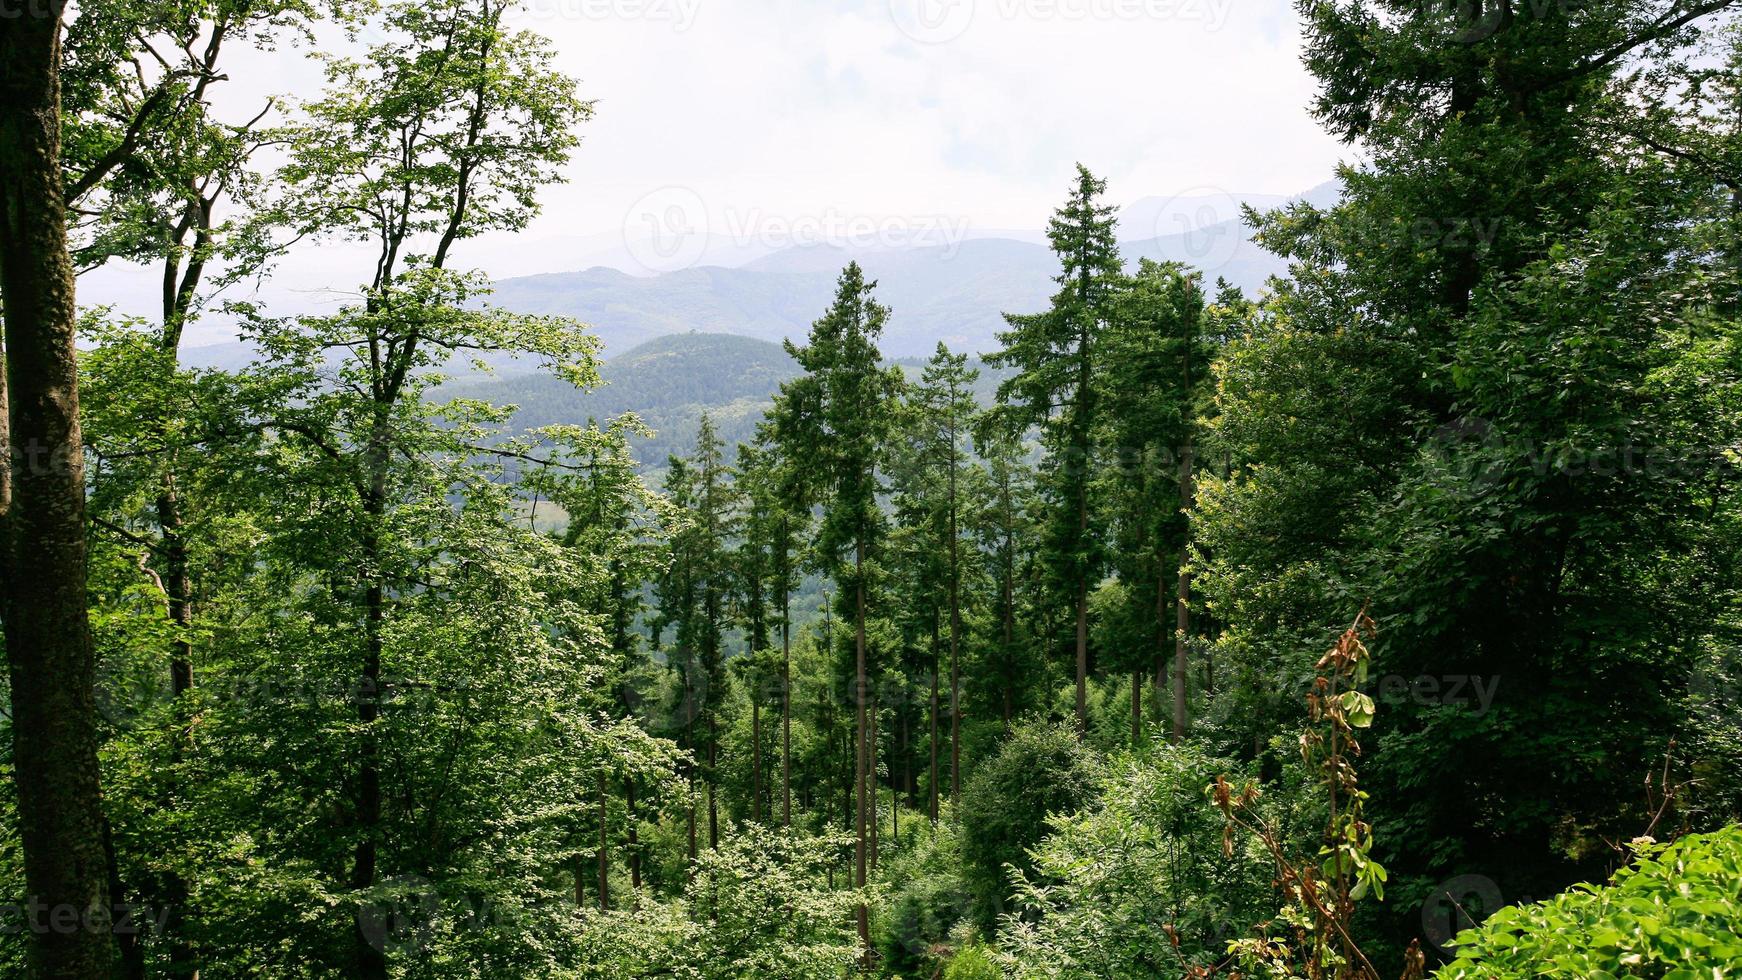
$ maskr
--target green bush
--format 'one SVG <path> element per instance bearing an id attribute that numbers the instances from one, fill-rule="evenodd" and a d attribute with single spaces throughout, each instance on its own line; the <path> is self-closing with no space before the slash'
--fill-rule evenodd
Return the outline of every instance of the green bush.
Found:
<path id="1" fill-rule="evenodd" d="M 1223 851 L 1224 818 L 1205 798 L 1204 787 L 1221 774 L 1239 774 L 1238 762 L 1210 757 L 1195 745 L 1170 746 L 1159 742 L 1146 753 L 1117 755 L 1104 766 L 1099 801 L 1075 814 L 1053 818 L 1049 835 L 1032 853 L 1036 873 L 1017 880 L 1016 909 L 1004 918 L 997 943 L 1014 977 L 1059 980 L 1158 980 L 1185 975 L 1187 965 L 1209 966 L 1226 958 L 1227 940 L 1275 914 L 1274 865 L 1254 842 L 1242 839 L 1230 854 Z"/>
<path id="2" fill-rule="evenodd" d="M 960 950 L 949 962 L 943 975 L 944 980 L 1002 980 L 1003 974 L 984 947 L 977 946 L 967 946 Z"/>
<path id="3" fill-rule="evenodd" d="M 1032 873 L 1033 862 L 1029 852 L 1049 833 L 1048 816 L 1073 813 L 1093 801 L 1097 790 L 1099 767 L 1096 755 L 1079 741 L 1071 727 L 1037 722 L 1018 726 L 998 753 L 976 768 L 966 783 L 958 813 L 964 881 L 972 901 L 976 923 L 984 934 L 990 934 L 1014 889 L 1010 868 Z"/>
<path id="4" fill-rule="evenodd" d="M 1457 958 L 1434 974 L 1440 980 L 1545 977 L 1592 978 L 1648 977 L 1678 980 L 1735 976 L 1742 968 L 1742 824 L 1711 834 L 1690 836 L 1670 845 L 1648 844 L 1639 848 L 1635 863 L 1617 873 L 1609 886 L 1581 884 L 1544 902 L 1501 909 L 1480 926 L 1461 933 L 1455 940 Z"/>
<path id="5" fill-rule="evenodd" d="M 887 890 L 873 926 L 885 970 L 894 975 L 933 977 L 939 956 L 947 956 L 951 931 L 970 914 L 960 874 L 962 856 L 955 828 L 944 822 L 934 832 L 923 826 L 907 836 L 907 845 L 884 858 L 879 872 Z"/>

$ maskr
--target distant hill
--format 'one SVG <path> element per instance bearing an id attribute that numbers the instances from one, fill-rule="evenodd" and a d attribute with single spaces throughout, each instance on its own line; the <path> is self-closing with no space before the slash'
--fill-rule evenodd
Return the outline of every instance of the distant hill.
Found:
<path id="1" fill-rule="evenodd" d="M 649 468 L 662 468 L 668 456 L 692 451 L 703 411 L 709 412 L 727 446 L 754 439 L 756 425 L 765 416 L 781 383 L 802 373 L 778 343 L 725 334 L 685 333 L 658 338 L 605 361 L 601 366 L 602 387 L 582 392 L 560 379 L 544 374 L 523 374 L 482 381 L 455 382 L 440 389 L 436 397 L 465 397 L 519 406 L 515 427 L 529 429 L 558 423 L 583 424 L 590 419 L 602 421 L 633 411 L 657 433 L 650 439 L 635 441 L 636 459 Z M 977 364 L 983 372 L 976 393 L 983 404 L 990 404 L 1000 373 Z M 915 357 L 895 361 L 911 377 L 916 377 L 923 359 Z"/>
<path id="2" fill-rule="evenodd" d="M 831 245 L 799 246 L 759 257 L 739 267 L 701 266 L 654 276 L 633 276 L 607 268 L 504 279 L 497 283 L 493 303 L 519 311 L 571 315 L 591 324 L 610 352 L 623 351 L 656 337 L 691 332 L 724 333 L 770 341 L 802 337 L 831 300 L 836 276 L 849 261 L 857 261 L 879 285 L 879 298 L 893 310 L 882 348 L 891 357 L 926 356 L 941 339 L 954 349 L 983 354 L 997 349 L 1005 312 L 1031 312 L 1044 308 L 1055 288 L 1056 262 L 1046 245 L 1009 238 L 970 238 L 959 243 L 912 248 L 848 248 Z M 1203 270 L 1209 287 L 1220 277 L 1256 296 L 1270 277 L 1286 274 L 1286 263 L 1255 245 L 1237 213 L 1239 203 L 1271 208 L 1287 201 L 1279 196 L 1146 198 L 1127 208 L 1120 218 L 1121 249 L 1129 265 L 1143 257 L 1181 262 Z M 1339 187 L 1333 181 L 1294 198 L 1323 206 L 1336 201 Z"/>
<path id="3" fill-rule="evenodd" d="M 779 345 L 756 339 L 722 334 L 684 333 L 658 338 L 605 361 L 600 367 L 604 385 L 586 392 L 548 374 L 529 374 L 443 386 L 436 397 L 466 397 L 519 406 L 515 426 L 528 429 L 559 423 L 584 424 L 590 419 L 602 421 L 633 411 L 657 433 L 653 438 L 635 442 L 637 460 L 650 467 L 662 467 L 668 455 L 686 453 L 693 448 L 703 410 L 710 413 L 727 445 L 750 440 L 781 382 L 800 374 L 799 368 Z"/>
<path id="4" fill-rule="evenodd" d="M 606 266 L 498 279 L 490 303 L 515 311 L 572 316 L 589 324 L 604 343 L 606 357 L 618 355 L 656 338 L 692 332 L 733 335 L 774 342 L 802 337 L 831 300 L 836 276 L 849 261 L 858 261 L 880 285 L 879 296 L 893 310 L 882 348 L 891 357 L 927 356 L 941 339 L 957 350 L 986 354 L 996 349 L 1006 313 L 1044 309 L 1055 287 L 1056 264 L 1040 232 L 968 228 L 965 240 L 946 245 L 850 248 L 827 244 L 805 245 L 770 252 L 711 245 L 695 267 L 656 275 L 636 275 Z M 1210 288 L 1220 277 L 1256 296 L 1271 276 L 1286 274 L 1285 263 L 1252 243 L 1238 212 L 1241 205 L 1265 208 L 1300 199 L 1324 208 L 1337 202 L 1341 186 L 1334 180 L 1289 199 L 1273 195 L 1233 195 L 1210 191 L 1140 199 L 1122 210 L 1117 221 L 1120 246 L 1128 265 L 1143 257 L 1179 261 L 1203 271 Z M 193 366 L 237 368 L 253 356 L 246 344 L 228 343 L 185 349 L 182 361 Z M 529 243 L 503 264 L 531 270 L 551 267 L 555 255 L 606 256 L 604 252 Z M 532 366 L 496 358 L 492 365 L 503 375 L 526 373 Z M 463 364 L 448 369 L 464 375 Z"/>

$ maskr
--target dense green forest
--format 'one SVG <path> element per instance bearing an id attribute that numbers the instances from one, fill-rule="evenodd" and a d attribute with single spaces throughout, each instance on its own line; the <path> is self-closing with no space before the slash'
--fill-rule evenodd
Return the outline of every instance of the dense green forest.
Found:
<path id="1" fill-rule="evenodd" d="M 582 321 L 500 305 L 466 258 L 477 237 L 523 230 L 599 107 L 501 0 L 38 3 L 0 18 L 0 288 L 6 320 L 0 406 L 0 616 L 10 671 L 0 804 L 0 973 L 34 977 L 1072 978 L 1719 977 L 1742 975 L 1742 507 L 1742 24 L 1735 1 L 1298 0 L 1317 119 L 1349 148 L 1340 201 L 1247 212 L 1256 241 L 1289 270 L 1256 290 L 1121 250 L 1107 184 L 1088 165 L 1059 176 L 1046 302 L 1010 305 L 995 349 L 892 360 L 880 345 L 903 312 L 855 261 L 783 351 L 753 339 L 676 335 L 606 359 Z M 365 243 L 350 303 L 294 317 L 228 293 L 303 241 Z M 216 106 L 260 50 L 302 44 L 328 84 L 236 122 Z M 161 270 L 161 314 L 142 318 L 74 304 L 77 277 L 115 262 Z M 255 356 L 235 368 L 188 367 L 178 356 L 192 325 L 223 315 Z M 544 374 L 479 382 L 472 363 L 513 353 Z M 348 31 L 354 55 L 316 54 Z"/>

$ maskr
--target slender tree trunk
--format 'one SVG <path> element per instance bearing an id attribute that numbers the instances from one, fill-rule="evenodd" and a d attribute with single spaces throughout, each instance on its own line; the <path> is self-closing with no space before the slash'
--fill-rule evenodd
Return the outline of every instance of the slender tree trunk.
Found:
<path id="1" fill-rule="evenodd" d="M 1014 713 L 1015 689 L 1017 682 L 1015 638 L 1015 607 L 1014 603 L 1015 547 L 1013 531 L 1014 510 L 1010 496 L 1009 478 L 1007 474 L 1002 477 L 1001 491 L 1004 527 L 1002 588 L 1003 608 L 1003 641 L 1005 662 L 1002 707 L 1002 721 L 1006 732 L 1010 729 Z"/>
<path id="2" fill-rule="evenodd" d="M 688 855 L 691 865 L 691 872 L 693 875 L 693 865 L 698 856 L 698 843 L 697 820 L 695 797 L 695 775 L 692 767 L 690 775 L 688 788 L 689 804 L 687 810 L 687 843 Z"/>
<path id="3" fill-rule="evenodd" d="M 1069 462 L 1081 471 L 1075 474 L 1077 505 L 1077 535 L 1074 544 L 1080 552 L 1071 559 L 1078 564 L 1076 579 L 1076 712 L 1079 739 L 1087 736 L 1086 692 L 1088 669 L 1088 622 L 1087 611 L 1090 576 L 1082 551 L 1089 543 L 1089 485 L 1092 449 L 1093 402 L 1090 323 L 1085 319 L 1080 327 L 1073 441 L 1074 459 Z M 1089 291 L 1089 276 L 1086 264 L 1079 274 L 1079 297 L 1087 303 Z"/>
<path id="4" fill-rule="evenodd" d="M 958 803 L 960 792 L 960 711 L 959 644 L 961 628 L 960 603 L 959 537 L 957 507 L 957 465 L 956 432 L 952 416 L 949 432 L 951 452 L 948 493 L 949 568 L 950 636 L 950 716 L 951 784 L 950 796 L 953 807 Z"/>
<path id="5" fill-rule="evenodd" d="M 69 914 L 106 920 L 109 910 L 93 694 L 94 655 L 87 613 L 83 449 L 79 425 L 73 268 L 67 251 L 61 168 L 59 85 L 61 1 L 47 0 L 6 20 L 0 32 L 0 303 L 4 308 L 4 381 L 0 381 L 0 541 L 0 600 L 11 689 L 13 759 L 26 898 L 62 918 Z M 33 976 L 55 980 L 106 977 L 114 969 L 116 948 L 110 928 L 31 929 L 26 953 Z"/>
<path id="6" fill-rule="evenodd" d="M 1181 547 L 1177 586 L 1177 618 L 1176 616 L 1172 740 L 1177 743 L 1183 740 L 1187 724 L 1187 678 L 1189 667 L 1190 633 L 1190 599 L 1189 544 Z M 1192 446 L 1188 443 L 1182 455 L 1181 468 L 1181 488 L 1182 506 L 1189 511 L 1192 499 Z"/>
<path id="7" fill-rule="evenodd" d="M 632 775 L 625 778 L 626 825 L 628 844 L 628 863 L 630 871 L 632 888 L 638 892 L 641 887 L 641 860 L 639 846 L 637 822 L 638 818 L 636 794 L 637 778 Z"/>
<path id="8" fill-rule="evenodd" d="M 609 824 L 608 813 L 607 780 L 605 773 L 602 768 L 597 777 L 598 835 L 598 844 L 596 856 L 598 905 L 601 911 L 607 909 L 609 901 L 608 865 L 608 836 Z"/>
<path id="9" fill-rule="evenodd" d="M 896 708 L 898 728 L 898 740 L 897 755 L 902 761 L 902 773 L 900 777 L 896 775 L 894 761 L 890 763 L 891 775 L 891 799 L 892 833 L 895 849 L 900 850 L 899 815 L 901 800 L 910 766 L 907 742 L 907 717 L 899 702 Z"/>
<path id="10" fill-rule="evenodd" d="M 378 736 L 375 725 L 379 717 L 379 688 L 381 673 L 384 591 L 378 583 L 372 583 L 365 589 L 365 652 L 356 710 L 361 732 L 359 749 L 357 829 L 351 888 L 359 893 L 370 888 L 376 883 L 377 852 L 382 812 Z M 387 980 L 387 966 L 384 952 L 363 926 L 363 920 L 360 916 L 355 931 L 358 976 L 363 980 Z M 374 530 L 365 533 L 364 555 L 367 568 L 378 569 L 379 546 Z"/>
<path id="11" fill-rule="evenodd" d="M 145 980 L 147 973 L 146 952 L 140 940 L 138 912 L 127 900 L 125 888 L 120 877 L 120 868 L 115 849 L 111 823 L 105 818 L 102 830 L 106 862 L 108 868 L 107 887 L 115 912 L 115 936 L 120 958 L 120 976 L 125 980 Z"/>
<path id="12" fill-rule="evenodd" d="M 763 823 L 762 805 L 763 797 L 761 767 L 761 739 L 760 706 L 756 691 L 752 698 L 752 819 L 758 823 Z"/>
<path id="13" fill-rule="evenodd" d="M 929 774 L 929 817 L 935 827 L 939 818 L 939 743 L 940 737 L 939 700 L 940 666 L 938 653 L 939 645 L 937 618 L 933 615 L 932 662 L 929 708 L 930 729 L 929 738 L 930 767 Z"/>
<path id="14" fill-rule="evenodd" d="M 1131 705 L 1131 733 L 1132 745 L 1135 750 L 1142 746 L 1142 687 L 1146 680 L 1142 669 L 1133 672 L 1131 683 L 1130 699 Z"/>
<path id="15" fill-rule="evenodd" d="M 1079 581 L 1077 588 L 1076 607 L 1076 675 L 1075 702 L 1077 728 L 1079 737 L 1085 736 L 1087 731 L 1087 714 L 1086 705 L 1088 632 L 1087 627 L 1087 581 Z"/>
<path id="16" fill-rule="evenodd" d="M 907 798 L 907 804 L 910 809 L 918 810 L 917 783 L 913 765 L 913 741 L 911 711 L 903 711 L 901 715 L 901 732 L 903 763 L 903 790 Z"/>
<path id="17" fill-rule="evenodd" d="M 866 605 L 863 575 L 864 543 L 859 541 L 855 548 L 854 568 L 856 652 L 856 688 L 855 693 L 857 730 L 856 771 L 856 814 L 855 885 L 863 889 L 867 883 L 867 806 L 866 789 L 868 754 L 867 734 L 869 729 L 866 706 L 868 682 L 866 640 Z M 868 962 L 871 950 L 868 909 L 863 902 L 856 909 L 858 933 Z"/>
<path id="18" fill-rule="evenodd" d="M 1194 448 L 1191 430 L 1192 419 L 1190 411 L 1193 373 L 1192 346 L 1197 338 L 1189 332 L 1183 340 L 1183 372 L 1186 427 L 1179 467 L 1179 486 L 1181 509 L 1188 519 L 1188 529 L 1182 541 L 1178 569 L 1174 675 L 1172 739 L 1176 744 L 1183 741 L 1187 725 L 1187 679 L 1189 667 L 1190 635 L 1189 518 L 1194 498 Z"/>
<path id="19" fill-rule="evenodd" d="M 707 798 L 709 846 L 711 850 L 718 849 L 719 841 L 718 812 L 715 785 L 717 777 L 717 724 L 714 712 L 710 709 L 708 719 L 707 787 Z"/>
<path id="20" fill-rule="evenodd" d="M 170 645 L 170 678 L 175 707 L 170 762 L 178 783 L 191 721 L 187 714 L 185 698 L 194 687 L 190 635 L 192 624 L 192 586 L 179 496 L 177 490 L 172 462 L 162 477 L 157 506 L 163 573 L 169 619 L 177 631 Z M 162 927 L 168 962 L 165 969 L 167 976 L 199 980 L 199 957 L 187 934 L 186 910 L 190 897 L 188 886 L 180 873 L 172 868 L 165 873 L 163 883 L 164 916 Z M 143 962 L 138 973 L 129 973 L 133 980 L 144 980 Z M 173 358 L 176 349 L 171 346 L 167 351 Z"/>
<path id="21" fill-rule="evenodd" d="M 385 587 L 378 577 L 382 566 L 379 530 L 386 515 L 389 401 L 378 397 L 365 460 L 370 486 L 363 502 L 365 523 L 360 550 L 361 567 L 368 580 L 363 593 L 364 631 L 363 659 L 356 709 L 360 732 L 356 837 L 351 888 L 359 893 L 373 887 L 377 880 L 377 863 L 382 810 L 377 723 L 379 718 L 386 601 Z M 354 932 L 359 980 L 387 980 L 387 964 L 384 951 L 364 927 L 364 919 L 359 916 Z"/>
<path id="22" fill-rule="evenodd" d="M 872 696 L 867 706 L 868 720 L 867 757 L 867 776 L 869 796 L 869 814 L 868 825 L 870 855 L 869 860 L 870 868 L 875 870 L 879 863 L 880 805 L 880 785 L 878 775 L 878 713 L 876 699 Z"/>
<path id="23" fill-rule="evenodd" d="M 785 588 L 786 581 L 782 582 L 782 648 L 783 652 L 782 673 L 782 827 L 791 827 L 791 679 L 790 626 L 790 594 Z M 782 516 L 782 541 L 786 540 L 786 518 Z"/>

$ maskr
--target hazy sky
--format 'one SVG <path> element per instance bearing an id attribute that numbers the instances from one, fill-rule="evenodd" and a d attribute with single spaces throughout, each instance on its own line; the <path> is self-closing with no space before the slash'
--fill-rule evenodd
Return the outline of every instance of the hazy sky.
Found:
<path id="1" fill-rule="evenodd" d="M 1286 0 L 534 0 L 526 23 L 555 39 L 563 68 L 578 77 L 599 110 L 569 171 L 571 185 L 550 191 L 545 231 L 584 232 L 611 230 L 650 192 L 669 186 L 695 191 L 718 223 L 777 217 L 949 215 L 982 228 L 1036 228 L 1068 188 L 1073 163 L 1080 160 L 1109 179 L 1114 201 L 1212 191 L 1291 194 L 1328 180 L 1342 148 L 1323 134 L 1305 110 L 1313 84 L 1299 63 L 1296 15 Z"/>
<path id="2" fill-rule="evenodd" d="M 529 0 L 515 21 L 553 39 L 559 64 L 598 105 L 561 183 L 544 191 L 545 214 L 525 233 L 466 242 L 455 259 L 499 277 L 609 265 L 638 275 L 698 264 L 735 264 L 789 243 L 924 245 L 1041 227 L 1069 188 L 1077 160 L 1108 179 L 1111 203 L 1183 197 L 1195 214 L 1234 217 L 1230 195 L 1298 193 L 1327 180 L 1347 150 L 1323 134 L 1306 110 L 1314 85 L 1300 65 L 1297 19 L 1289 0 Z M 303 247 L 284 260 L 260 297 L 285 313 L 338 304 L 361 280 L 367 253 L 331 244 Z M 246 119 L 269 93 L 315 98 L 321 83 L 319 67 L 297 50 L 280 50 L 232 65 L 223 97 Z M 112 266 L 81 281 L 81 299 L 147 314 L 155 307 L 155 274 Z M 228 331 L 215 322 L 196 330 L 195 342 L 224 339 Z"/>

